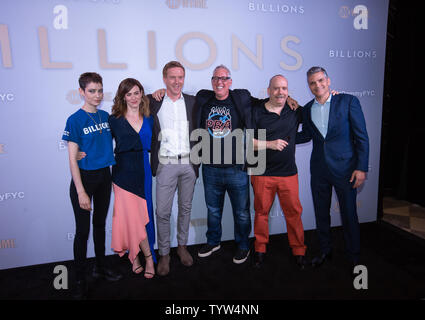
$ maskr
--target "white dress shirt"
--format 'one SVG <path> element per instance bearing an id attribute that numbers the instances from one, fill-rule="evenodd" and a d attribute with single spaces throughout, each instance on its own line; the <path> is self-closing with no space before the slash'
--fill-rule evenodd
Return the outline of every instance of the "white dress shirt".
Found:
<path id="1" fill-rule="evenodd" d="M 158 114 L 161 130 L 160 134 L 161 140 L 161 146 L 158 154 L 163 157 L 172 157 L 180 155 L 186 155 L 190 153 L 189 134 L 189 122 L 187 121 L 185 101 L 183 95 L 175 101 L 174 102 L 165 94 L 162 105 Z"/>

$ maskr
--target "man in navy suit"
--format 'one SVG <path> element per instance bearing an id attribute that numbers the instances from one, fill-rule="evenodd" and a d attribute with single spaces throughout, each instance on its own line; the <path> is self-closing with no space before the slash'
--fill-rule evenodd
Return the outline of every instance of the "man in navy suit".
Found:
<path id="1" fill-rule="evenodd" d="M 332 192 L 334 186 L 338 198 L 345 240 L 346 251 L 352 267 L 358 264 L 360 252 L 360 231 L 356 207 L 357 188 L 364 182 L 368 169 L 369 141 L 364 117 L 359 100 L 354 96 L 347 94 L 332 95 L 329 88 L 331 82 L 325 69 L 321 67 L 311 67 L 306 74 L 309 87 L 315 98 L 303 108 L 303 127 L 301 132 L 297 133 L 296 143 L 303 143 L 313 140 L 313 147 L 310 164 L 311 174 L 311 187 L 315 212 L 317 232 L 322 254 L 312 260 L 313 266 L 319 266 L 324 262 L 332 258 L 332 248 L 330 230 L 330 211 Z"/>

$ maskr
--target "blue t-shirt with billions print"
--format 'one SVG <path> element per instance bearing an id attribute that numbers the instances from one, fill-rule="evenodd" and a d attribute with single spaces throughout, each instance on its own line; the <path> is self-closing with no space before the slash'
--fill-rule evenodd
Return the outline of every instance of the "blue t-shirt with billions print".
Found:
<path id="1" fill-rule="evenodd" d="M 86 152 L 86 157 L 78 161 L 79 168 L 86 170 L 94 170 L 104 168 L 115 164 L 113 153 L 112 138 L 111 132 L 108 121 L 109 114 L 103 110 L 99 110 L 95 113 L 88 113 L 82 109 L 80 109 L 68 118 L 62 139 L 66 141 L 71 141 L 78 144 L 80 151 Z"/>

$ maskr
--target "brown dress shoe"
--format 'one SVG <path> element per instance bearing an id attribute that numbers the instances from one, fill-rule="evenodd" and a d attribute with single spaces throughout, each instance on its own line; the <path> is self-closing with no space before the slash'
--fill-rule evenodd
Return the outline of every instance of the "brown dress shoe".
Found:
<path id="1" fill-rule="evenodd" d="M 168 255 L 160 256 L 160 257 L 157 269 L 157 274 L 161 276 L 164 276 L 168 274 L 170 270 L 170 258 L 169 253 Z"/>
<path id="2" fill-rule="evenodd" d="M 177 249 L 177 253 L 180 258 L 181 263 L 184 265 L 188 267 L 193 265 L 193 259 L 192 257 L 185 246 L 181 246 L 179 245 Z"/>

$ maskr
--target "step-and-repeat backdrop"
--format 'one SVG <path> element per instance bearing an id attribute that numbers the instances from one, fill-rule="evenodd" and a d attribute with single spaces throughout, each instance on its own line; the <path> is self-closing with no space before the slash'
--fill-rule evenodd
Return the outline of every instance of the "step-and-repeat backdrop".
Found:
<path id="1" fill-rule="evenodd" d="M 311 66 L 320 65 L 327 69 L 334 89 L 355 95 L 360 99 L 366 119 L 370 142 L 370 165 L 367 180 L 357 196 L 360 222 L 376 221 L 377 210 L 378 178 L 388 0 L 326 0 L 318 1 L 296 0 L 284 1 L 264 0 L 41 0 L 2 0 L 0 8 L 0 269 L 68 260 L 73 259 L 74 217 L 69 196 L 70 173 L 67 155 L 67 145 L 61 139 L 67 117 L 83 105 L 78 92 L 78 77 L 82 72 L 95 71 L 103 75 L 105 98 L 100 108 L 110 112 L 114 95 L 120 81 L 127 77 L 137 78 L 149 93 L 163 87 L 162 68 L 169 60 L 179 60 L 186 68 L 184 92 L 192 94 L 203 88 L 211 89 L 210 77 L 216 65 L 225 64 L 232 72 L 233 88 L 246 88 L 256 97 L 265 98 L 269 79 L 276 74 L 282 74 L 288 78 L 290 94 L 303 105 L 313 98 L 306 83 L 306 72 Z M 310 186 L 309 160 L 312 144 L 297 146 L 296 157 L 299 173 L 301 201 L 304 209 L 302 219 L 306 230 L 316 228 Z M 190 230 L 190 244 L 206 243 L 207 215 L 201 177 L 195 188 Z M 270 234 L 286 233 L 286 224 L 279 204 L 276 200 L 270 213 Z M 223 219 L 223 240 L 233 239 L 233 220 L 230 200 L 226 197 Z M 338 203 L 334 197 L 331 210 L 332 226 L 341 225 Z M 110 254 L 112 205 L 107 222 L 107 254 Z M 176 203 L 175 199 L 172 222 L 173 245 L 176 246 Z M 94 255 L 91 235 L 88 256 Z M 254 218 L 253 201 L 251 194 L 251 213 Z"/>

